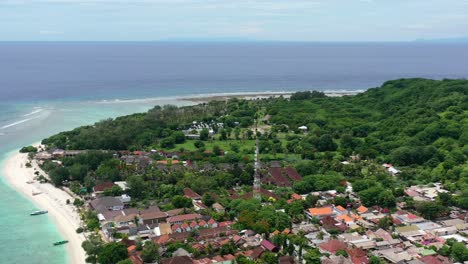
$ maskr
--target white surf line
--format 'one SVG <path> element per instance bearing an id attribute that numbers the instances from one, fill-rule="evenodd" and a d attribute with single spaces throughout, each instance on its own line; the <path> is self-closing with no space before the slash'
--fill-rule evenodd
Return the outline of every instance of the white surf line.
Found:
<path id="1" fill-rule="evenodd" d="M 25 117 L 33 115 L 41 112 L 45 110 L 41 108 L 40 108 L 38 109 L 37 109 L 27 114 L 23 115 Z"/>
<path id="2" fill-rule="evenodd" d="M 25 119 L 9 124 L 8 124 L 4 126 L 0 127 L 0 129 L 4 129 L 18 125 L 32 120 L 35 119 L 39 118 L 38 117 L 34 117 L 32 118 Z"/>

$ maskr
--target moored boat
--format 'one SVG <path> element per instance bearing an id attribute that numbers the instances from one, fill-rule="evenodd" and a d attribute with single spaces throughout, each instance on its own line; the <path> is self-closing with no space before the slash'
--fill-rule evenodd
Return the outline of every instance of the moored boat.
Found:
<path id="1" fill-rule="evenodd" d="M 55 246 L 56 246 L 68 243 L 68 240 L 63 240 L 61 241 L 59 241 L 52 244 Z"/>
<path id="2" fill-rule="evenodd" d="M 49 212 L 46 210 L 38 210 L 37 211 L 33 211 L 33 212 L 29 214 L 32 216 L 46 214 Z"/>

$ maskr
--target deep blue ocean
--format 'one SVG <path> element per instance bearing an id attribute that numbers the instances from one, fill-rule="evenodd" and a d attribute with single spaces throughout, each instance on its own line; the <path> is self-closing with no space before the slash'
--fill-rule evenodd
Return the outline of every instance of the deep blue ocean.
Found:
<path id="1" fill-rule="evenodd" d="M 381 85 L 386 80 L 409 77 L 422 77 L 435 79 L 468 77 L 468 44 L 394 43 L 150 43 L 105 43 L 62 43 L 6 42 L 0 44 L 0 163 L 9 153 L 24 145 L 39 141 L 43 138 L 63 130 L 90 123 L 109 117 L 144 111 L 156 104 L 188 104 L 178 98 L 204 94 L 312 90 L 363 90 Z M 66 263 L 66 249 L 50 247 L 50 243 L 60 238 L 57 228 L 48 218 L 31 218 L 28 214 L 35 206 L 9 187 L 1 176 L 0 187 L 0 245 L 0 263 Z"/>

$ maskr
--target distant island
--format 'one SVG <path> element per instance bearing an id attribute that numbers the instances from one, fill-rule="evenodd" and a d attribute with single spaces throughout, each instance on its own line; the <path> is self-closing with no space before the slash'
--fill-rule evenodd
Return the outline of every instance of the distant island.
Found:
<path id="1" fill-rule="evenodd" d="M 58 220 L 74 249 L 74 259 L 80 262 L 108 264 L 120 263 L 393 263 L 448 263 L 468 261 L 467 236 L 468 222 L 468 80 L 399 79 L 385 82 L 382 86 L 354 95 L 329 96 L 317 91 L 296 92 L 286 96 L 279 95 L 244 98 L 212 98 L 192 106 L 156 106 L 147 112 L 109 119 L 54 135 L 33 146 L 26 146 L 9 164 L 8 169 L 25 174 L 28 178 L 8 177 L 21 190 L 32 186 L 47 193 L 37 195 L 45 207 L 60 201 L 64 204 L 48 211 L 53 215 L 68 214 Z"/>

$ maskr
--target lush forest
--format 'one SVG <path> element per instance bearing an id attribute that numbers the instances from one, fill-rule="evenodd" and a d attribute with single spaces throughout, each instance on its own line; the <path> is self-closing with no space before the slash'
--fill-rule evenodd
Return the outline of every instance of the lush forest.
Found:
<path id="1" fill-rule="evenodd" d="M 42 143 L 51 149 L 56 148 L 75 150 L 94 150 L 73 158 L 64 158 L 62 167 L 46 161 L 44 167 L 56 185 L 69 184 L 73 190 L 91 189 L 97 182 L 126 180 L 130 187 L 130 195 L 141 200 L 163 200 L 182 194 L 183 187 L 189 187 L 201 194 L 214 190 L 225 201 L 224 205 L 233 208 L 237 205 L 229 205 L 227 191 L 236 186 L 245 186 L 246 193 L 252 184 L 254 143 L 254 137 L 259 137 L 260 159 L 264 162 L 279 160 L 285 165 L 294 166 L 303 177 L 301 181 L 295 182 L 291 190 L 264 184 L 265 189 L 274 189 L 285 199 L 293 191 L 300 193 L 333 189 L 344 192 L 343 182 L 350 181 L 365 205 L 380 205 L 392 208 L 404 195 L 404 186 L 441 182 L 445 188 L 458 195 L 440 204 L 434 210 L 443 211 L 444 206 L 453 205 L 468 208 L 468 80 L 452 80 L 402 79 L 387 82 L 381 86 L 354 96 L 328 97 L 319 92 L 298 92 L 287 98 L 218 101 L 186 107 L 158 106 L 147 112 L 102 121 L 90 126 L 85 126 L 44 139 Z M 180 160 L 190 160 L 200 164 L 233 164 L 229 170 L 187 171 L 173 171 L 165 174 L 152 165 L 141 172 L 122 167 L 120 160 L 113 156 L 112 151 L 154 150 L 175 151 Z M 207 128 L 199 131 L 199 139 L 187 139 L 183 131 L 189 130 L 194 121 L 203 122 L 212 126 L 214 134 L 209 136 Z M 392 163 L 403 172 L 397 177 L 392 177 L 382 168 L 381 163 Z M 360 161 L 344 165 L 342 161 L 350 160 L 351 155 Z M 254 121 L 258 119 L 258 130 L 255 135 Z M 299 126 L 308 126 L 306 134 Z M 427 211 L 424 205 L 418 205 L 421 211 Z M 155 160 L 163 159 L 158 155 L 152 155 Z M 302 213 L 297 209 L 297 215 L 291 214 L 293 218 Z M 337 201 L 344 205 L 348 201 Z"/>

